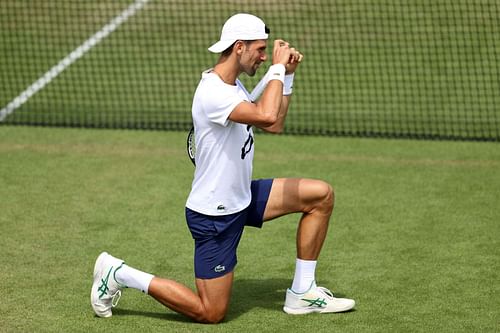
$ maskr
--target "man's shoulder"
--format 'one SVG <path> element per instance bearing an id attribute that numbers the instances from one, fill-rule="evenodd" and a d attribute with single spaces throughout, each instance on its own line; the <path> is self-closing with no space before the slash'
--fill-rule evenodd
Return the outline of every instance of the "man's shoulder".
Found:
<path id="1" fill-rule="evenodd" d="M 208 72 L 203 72 L 202 76 L 199 82 L 198 89 L 199 90 L 204 91 L 215 92 L 219 91 L 224 88 L 225 84 L 223 84 L 220 80 L 215 74 Z"/>

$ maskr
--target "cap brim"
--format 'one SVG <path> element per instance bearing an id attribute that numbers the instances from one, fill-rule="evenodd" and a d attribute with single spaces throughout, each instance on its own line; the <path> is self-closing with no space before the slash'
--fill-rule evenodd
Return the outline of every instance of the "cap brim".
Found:
<path id="1" fill-rule="evenodd" d="M 220 53 L 224 51 L 233 44 L 236 40 L 222 40 L 217 42 L 208 48 L 209 51 L 215 53 Z"/>

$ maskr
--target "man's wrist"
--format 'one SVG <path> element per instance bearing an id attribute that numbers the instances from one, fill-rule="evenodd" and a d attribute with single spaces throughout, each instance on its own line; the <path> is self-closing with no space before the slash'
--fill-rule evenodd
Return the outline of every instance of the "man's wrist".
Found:
<path id="1" fill-rule="evenodd" d="M 268 71 L 269 75 L 269 77 L 268 81 L 274 80 L 278 80 L 284 83 L 285 77 L 285 73 L 286 69 L 284 65 L 282 64 L 275 64 L 271 66 L 270 67 Z"/>
<path id="2" fill-rule="evenodd" d="M 293 88 L 294 73 L 289 73 L 291 74 L 286 74 L 284 77 L 283 91 L 283 95 L 287 96 L 292 94 Z"/>

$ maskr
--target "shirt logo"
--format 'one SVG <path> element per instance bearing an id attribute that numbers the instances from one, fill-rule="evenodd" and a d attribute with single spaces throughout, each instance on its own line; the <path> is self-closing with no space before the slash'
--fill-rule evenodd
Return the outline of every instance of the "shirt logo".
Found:
<path id="1" fill-rule="evenodd" d="M 214 271 L 218 273 L 223 272 L 226 270 L 225 266 L 221 265 L 217 265 L 214 269 Z"/>
<path id="2" fill-rule="evenodd" d="M 251 125 L 248 125 L 247 128 L 248 134 L 249 132 L 248 137 L 245 142 L 242 148 L 241 149 L 241 158 L 242 160 L 245 159 L 246 155 L 251 151 L 254 141 L 252 134 L 250 131 Z"/>
<path id="3" fill-rule="evenodd" d="M 218 211 L 225 211 L 225 209 L 226 209 L 224 205 L 220 204 L 222 205 L 218 205 L 217 208 Z"/>

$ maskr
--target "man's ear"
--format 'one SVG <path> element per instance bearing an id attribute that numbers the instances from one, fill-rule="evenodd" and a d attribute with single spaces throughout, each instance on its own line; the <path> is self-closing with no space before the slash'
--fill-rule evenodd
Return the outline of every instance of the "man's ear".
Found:
<path id="1" fill-rule="evenodd" d="M 235 42 L 233 50 L 235 51 L 238 56 L 241 56 L 244 50 L 245 45 L 246 44 L 242 41 L 239 40 Z"/>

